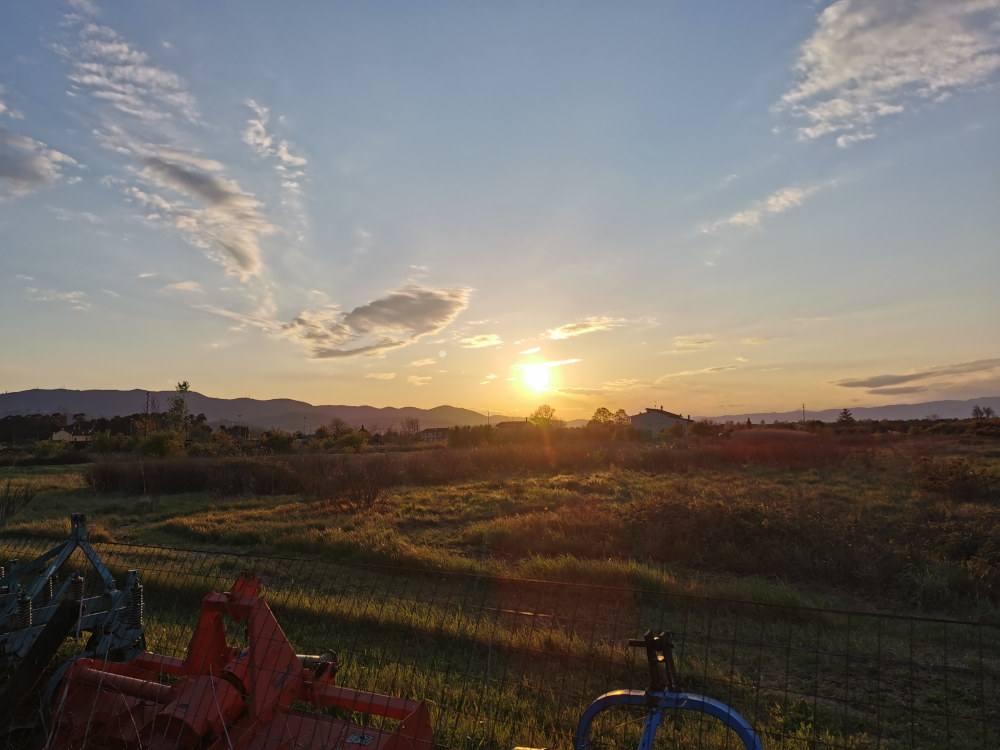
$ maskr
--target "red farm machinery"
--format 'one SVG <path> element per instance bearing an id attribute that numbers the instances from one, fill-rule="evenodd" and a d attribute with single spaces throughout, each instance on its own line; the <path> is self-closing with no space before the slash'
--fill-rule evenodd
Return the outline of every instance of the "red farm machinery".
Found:
<path id="1" fill-rule="evenodd" d="M 142 587 L 134 570 L 126 575 L 127 584 L 121 591 L 88 542 L 82 517 L 74 516 L 71 540 L 28 564 L 11 566 L 0 586 L 5 621 L 0 622 L 0 646 L 13 665 L 13 674 L 0 697 L 0 732 L 23 725 L 25 713 L 45 716 L 36 732 L 34 746 L 70 750 L 195 750 L 431 750 L 434 741 L 427 704 L 336 685 L 337 658 L 297 655 L 262 594 L 259 579 L 243 573 L 228 591 L 206 594 L 184 659 L 148 652 L 142 630 Z M 52 583 L 72 552 L 79 546 L 99 574 L 104 590 L 96 596 L 84 598 L 79 574 L 72 574 L 61 587 Z M 86 649 L 53 670 L 47 666 L 67 636 L 89 631 Z M 227 625 L 244 629 L 243 646 L 233 646 L 227 641 Z M 42 711 L 17 711 L 30 694 Z"/>

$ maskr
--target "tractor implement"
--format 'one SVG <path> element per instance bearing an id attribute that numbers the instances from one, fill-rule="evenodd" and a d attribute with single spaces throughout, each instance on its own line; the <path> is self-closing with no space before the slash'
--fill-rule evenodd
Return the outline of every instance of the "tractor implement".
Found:
<path id="1" fill-rule="evenodd" d="M 0 661 L 11 663 L 23 659 L 57 612 L 62 601 L 76 602 L 77 616 L 72 624 L 75 631 L 92 633 L 87 650 L 95 656 L 119 660 L 127 659 L 144 649 L 142 625 L 143 590 L 136 570 L 127 571 L 123 587 L 119 589 L 115 579 L 89 543 L 84 515 L 74 513 L 71 517 L 71 534 L 66 541 L 27 563 L 12 562 L 3 567 L 3 575 L 0 579 Z M 93 596 L 84 597 L 84 578 L 77 572 L 57 583 L 58 576 L 77 548 L 81 551 L 101 579 L 101 591 Z"/>
<path id="2" fill-rule="evenodd" d="M 20 704 L 33 694 L 53 657 L 68 636 L 90 633 L 85 653 L 107 660 L 128 659 L 145 649 L 142 627 L 143 591 L 136 571 L 128 571 L 121 590 L 88 541 L 84 515 L 74 513 L 71 517 L 71 535 L 65 542 L 27 563 L 9 563 L 0 569 L 0 663 L 6 668 L 7 678 L 0 689 L 0 733 L 15 728 L 12 722 Z M 93 596 L 85 597 L 85 579 L 77 572 L 65 577 L 56 585 L 62 570 L 78 548 L 95 569 L 102 583 L 101 591 Z"/>
<path id="3" fill-rule="evenodd" d="M 221 750 L 432 750 L 432 731 L 427 704 L 334 685 L 336 661 L 297 655 L 260 592 L 260 580 L 244 573 L 227 593 L 209 593 L 202 601 L 200 615 L 183 660 L 144 651 L 123 664 L 86 656 L 70 663 L 51 690 L 53 723 L 52 748 L 183 750 L 196 748 Z M 226 618 L 245 626 L 247 647 L 237 648 L 226 643 Z"/>

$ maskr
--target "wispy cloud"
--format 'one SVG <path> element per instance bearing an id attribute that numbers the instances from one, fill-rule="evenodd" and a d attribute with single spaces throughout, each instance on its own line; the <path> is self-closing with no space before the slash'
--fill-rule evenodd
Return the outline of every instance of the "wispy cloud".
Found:
<path id="1" fill-rule="evenodd" d="M 67 5 L 77 11 L 91 16 L 98 15 L 99 10 L 96 4 L 90 0 L 67 0 Z"/>
<path id="2" fill-rule="evenodd" d="M 272 134 L 267 131 L 270 118 L 270 109 L 258 103 L 252 99 L 245 101 L 247 107 L 251 109 L 253 116 L 249 118 L 242 139 L 260 155 L 273 157 L 286 167 L 303 167 L 308 163 L 306 158 L 291 153 L 289 144 L 287 140 L 274 138 Z"/>
<path id="3" fill-rule="evenodd" d="M 431 382 L 432 378 L 431 376 L 423 376 L 411 375 L 407 377 L 407 382 L 411 385 L 418 387 L 424 386 Z"/>
<path id="4" fill-rule="evenodd" d="M 700 351 L 710 348 L 716 344 L 715 338 L 709 334 L 691 334 L 673 337 L 673 348 L 664 352 L 672 354 L 677 353 L 686 353 Z"/>
<path id="5" fill-rule="evenodd" d="M 487 385 L 492 383 L 496 380 L 498 376 L 494 373 L 488 373 L 480 383 L 480 385 Z"/>
<path id="6" fill-rule="evenodd" d="M 11 132 L 0 126 L 0 200 L 7 197 L 20 197 L 41 188 L 53 185 L 64 177 L 63 169 L 78 166 L 77 162 L 69 156 L 33 138 Z"/>
<path id="7" fill-rule="evenodd" d="M 292 153 L 292 147 L 287 140 L 275 137 L 269 130 L 271 112 L 269 108 L 260 104 L 255 99 L 249 99 L 245 103 L 252 113 L 247 122 L 242 138 L 258 155 L 272 160 L 279 177 L 283 193 L 282 203 L 293 213 L 297 221 L 304 227 L 306 219 L 301 200 L 302 196 L 302 184 L 306 177 L 305 168 L 308 162 L 305 157 Z M 299 240 L 304 237 L 300 229 Z"/>
<path id="8" fill-rule="evenodd" d="M 147 222 L 171 228 L 245 283 L 263 274 L 261 238 L 278 230 L 265 216 L 262 203 L 226 174 L 224 165 L 191 148 L 174 145 L 180 138 L 176 120 L 192 124 L 200 122 L 195 101 L 180 76 L 152 63 L 149 55 L 133 46 L 114 29 L 81 19 L 71 20 L 78 37 L 75 43 L 58 47 L 57 51 L 70 62 L 70 94 L 89 97 L 99 111 L 101 126 L 92 131 L 100 146 L 128 160 L 124 177 L 114 176 L 106 182 L 119 186 Z"/>
<path id="9" fill-rule="evenodd" d="M 369 373 L 364 376 L 367 379 L 383 381 L 387 381 L 394 380 L 398 375 L 394 372 L 378 372 L 376 373 Z"/>
<path id="10" fill-rule="evenodd" d="M 820 188 L 816 185 L 803 187 L 795 186 L 783 187 L 770 195 L 746 208 L 736 212 L 729 216 L 706 225 L 701 228 L 702 233 L 710 234 L 725 228 L 754 228 L 759 226 L 767 216 L 781 214 L 792 208 L 800 206 Z"/>
<path id="11" fill-rule="evenodd" d="M 5 116 L 16 120 L 23 119 L 23 113 L 8 106 L 2 97 L 5 95 L 6 91 L 5 87 L 0 83 L 0 116 Z"/>
<path id="12" fill-rule="evenodd" d="M 686 370 L 665 374 L 657 378 L 654 382 L 658 384 L 674 378 L 697 376 L 710 375 L 733 370 L 738 368 L 739 364 L 726 364 L 696 369 Z"/>
<path id="13" fill-rule="evenodd" d="M 847 388 L 862 388 L 874 395 L 887 395 L 920 392 L 935 387 L 939 388 L 952 383 L 941 380 L 957 378 L 968 379 L 1000 372 L 1000 358 L 990 358 L 967 362 L 933 367 L 906 373 L 873 375 L 859 378 L 852 378 L 836 381 L 836 385 Z"/>
<path id="14" fill-rule="evenodd" d="M 413 361 L 409 363 L 409 366 L 414 367 L 424 367 L 436 364 L 437 360 L 433 358 L 421 358 Z"/>
<path id="15" fill-rule="evenodd" d="M 344 312 L 334 304 L 302 311 L 290 322 L 284 323 L 269 315 L 241 313 L 211 305 L 200 306 L 205 310 L 293 341 L 306 348 L 314 358 L 325 359 L 379 354 L 410 345 L 428 335 L 436 334 L 448 327 L 468 305 L 470 290 L 464 288 L 436 289 L 410 284 L 369 303 Z"/>
<path id="16" fill-rule="evenodd" d="M 512 366 L 516 369 L 535 368 L 541 367 L 546 368 L 558 368 L 576 364 L 584 361 L 580 358 L 567 358 L 560 360 L 554 360 L 539 362 L 518 363 Z"/>
<path id="17" fill-rule="evenodd" d="M 68 305 L 73 309 L 81 312 L 90 310 L 92 306 L 85 292 L 76 290 L 72 291 L 62 291 L 50 289 L 42 289 L 34 287 L 25 287 L 25 293 L 28 299 L 37 302 L 53 302 L 62 303 Z"/>
<path id="18" fill-rule="evenodd" d="M 620 379 L 611 380 L 599 385 L 593 386 L 563 387 L 558 390 L 568 394 L 584 396 L 597 396 L 623 392 L 651 386 L 654 384 L 650 381 L 632 378 L 618 378 Z"/>
<path id="19" fill-rule="evenodd" d="M 166 284 L 163 288 L 164 291 L 171 291 L 203 294 L 205 290 L 199 282 L 191 280 L 185 280 Z"/>
<path id="20" fill-rule="evenodd" d="M 480 334 L 460 339 L 459 343 L 460 347 L 472 349 L 487 348 L 500 346 L 504 343 L 501 337 L 493 333 L 488 334 Z"/>
<path id="21" fill-rule="evenodd" d="M 580 321 L 564 324 L 548 330 L 542 336 L 552 340 L 562 340 L 591 333 L 609 330 L 623 326 L 626 321 L 621 318 L 614 318 L 606 316 L 590 316 Z"/>
<path id="22" fill-rule="evenodd" d="M 926 101 L 940 101 L 957 92 L 987 83 L 1000 69 L 1000 4 L 993 0 L 842 0 L 828 4 L 819 15 L 816 29 L 802 46 L 796 66 L 798 80 L 776 106 L 804 123 L 798 129 L 799 138 L 808 140 L 835 134 L 840 147 L 875 137 L 874 126 L 881 120 Z"/>
<path id="23" fill-rule="evenodd" d="M 135 48 L 119 35 L 114 29 L 88 21 L 79 25 L 79 43 L 74 49 L 62 48 L 58 50 L 71 61 L 72 67 L 69 77 L 72 93 L 88 93 L 92 98 L 106 104 L 119 112 L 144 122 L 164 120 L 178 116 L 190 122 L 198 122 L 198 114 L 194 99 L 183 80 L 177 75 L 154 64 L 149 55 Z"/>
<path id="24" fill-rule="evenodd" d="M 276 231 L 276 227 L 264 216 L 262 204 L 235 181 L 221 174 L 222 165 L 194 154 L 175 149 L 144 148 L 145 153 L 137 153 L 143 166 L 135 173 L 147 190 L 132 186 L 126 189 L 129 196 L 146 207 L 148 220 L 164 222 L 180 231 L 193 243 L 222 265 L 229 273 L 245 281 L 260 276 L 263 270 L 261 238 Z"/>
<path id="25" fill-rule="evenodd" d="M 537 346 L 534 346 L 519 352 L 520 355 L 529 355 L 537 353 L 541 351 L 541 347 Z"/>
<path id="26" fill-rule="evenodd" d="M 897 386 L 893 387 L 875 388 L 868 390 L 868 393 L 874 395 L 901 395 L 928 392 L 930 386 Z M 938 385 L 944 385 L 943 383 Z"/>

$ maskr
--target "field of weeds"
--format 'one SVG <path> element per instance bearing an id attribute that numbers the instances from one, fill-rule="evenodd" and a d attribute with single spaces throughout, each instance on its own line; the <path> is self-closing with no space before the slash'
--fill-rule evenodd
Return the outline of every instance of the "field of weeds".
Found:
<path id="1" fill-rule="evenodd" d="M 519 466 L 521 447 L 414 453 L 403 456 L 309 456 L 218 464 L 215 458 L 0 470 L 0 483 L 31 489 L 33 500 L 9 521 L 0 538 L 4 554 L 23 558 L 66 532 L 69 512 L 87 512 L 93 537 L 115 570 L 140 569 L 149 595 L 147 634 L 152 649 L 181 654 L 203 593 L 227 587 L 240 570 L 251 567 L 261 575 L 285 631 L 303 653 L 332 648 L 342 654 L 342 683 L 430 700 L 441 747 L 498 748 L 524 744 L 564 748 L 583 704 L 607 688 L 641 686 L 642 663 L 621 644 L 651 626 L 676 632 L 683 686 L 733 703 L 764 733 L 770 748 L 995 747 L 1000 686 L 1000 637 L 997 625 L 1000 511 L 996 490 L 1000 452 L 988 443 L 915 441 L 794 443 L 758 439 L 756 445 L 716 443 L 680 448 L 553 446 Z M 732 747 L 731 739 L 695 718 L 667 730 L 692 747 Z M 602 728 L 608 748 L 634 740 L 634 721 Z M 136 474 L 162 478 L 159 493 L 135 491 Z M 961 619 L 973 624 L 893 618 L 900 613 Z"/>
<path id="2" fill-rule="evenodd" d="M 743 439 L 711 441 L 679 448 L 576 443 L 550 446 L 501 446 L 395 454 L 294 456 L 283 459 L 128 459 L 84 466 L 0 470 L 0 483 L 33 487 L 37 497 L 2 532 L 10 537 L 60 535 L 70 511 L 87 512 L 96 538 L 220 550 L 261 552 L 617 585 L 637 584 L 802 602 L 846 602 L 891 609 L 991 618 L 1000 595 L 1000 451 L 991 442 L 773 434 L 769 429 Z"/>

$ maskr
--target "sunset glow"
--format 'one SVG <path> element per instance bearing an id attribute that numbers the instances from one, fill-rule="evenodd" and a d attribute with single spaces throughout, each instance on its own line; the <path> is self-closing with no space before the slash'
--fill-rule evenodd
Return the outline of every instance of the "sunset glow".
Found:
<path id="1" fill-rule="evenodd" d="M 541 394 L 549 390 L 551 381 L 550 368 L 544 363 L 539 363 L 535 364 L 528 364 L 521 367 L 522 374 L 521 379 L 525 388 L 537 394 Z"/>
<path id="2" fill-rule="evenodd" d="M 0 27 L 0 315 L 17 325 L 0 326 L 0 386 L 7 391 L 38 388 L 170 389 L 179 378 L 216 397 L 292 398 L 312 403 L 431 407 L 445 404 L 517 416 L 547 402 L 566 420 L 588 419 L 599 406 L 635 412 L 654 404 L 703 417 L 967 399 L 1000 392 L 1000 353 L 994 343 L 1000 313 L 998 223 L 1000 5 L 972 0 L 826 0 L 822 2 L 578 4 L 358 3 L 223 3 L 65 0 L 19 4 Z"/>

